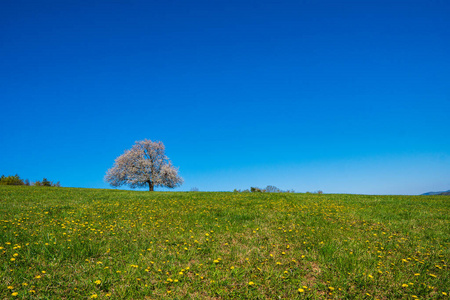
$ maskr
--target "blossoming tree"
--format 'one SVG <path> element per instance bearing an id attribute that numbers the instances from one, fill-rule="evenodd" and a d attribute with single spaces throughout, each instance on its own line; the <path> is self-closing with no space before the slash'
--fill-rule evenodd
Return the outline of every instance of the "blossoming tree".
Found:
<path id="1" fill-rule="evenodd" d="M 146 140 L 136 142 L 131 149 L 127 150 L 120 156 L 116 158 L 113 167 L 106 172 L 105 181 L 115 187 L 124 185 L 128 185 L 132 188 L 149 186 L 149 191 L 153 191 L 155 187 L 164 187 L 173 188 L 182 184 L 183 180 L 178 174 L 178 168 L 174 167 L 165 154 L 165 147 L 163 143 L 159 141 Z"/>

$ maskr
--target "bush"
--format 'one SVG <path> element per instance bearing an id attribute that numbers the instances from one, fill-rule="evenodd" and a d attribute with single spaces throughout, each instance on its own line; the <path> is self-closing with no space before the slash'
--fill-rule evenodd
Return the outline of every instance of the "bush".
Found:
<path id="1" fill-rule="evenodd" d="M 17 174 L 13 176 L 6 176 L 2 175 L 0 178 L 0 185 L 25 185 L 24 181 L 20 178 L 18 174 Z"/>
<path id="2" fill-rule="evenodd" d="M 53 182 L 48 180 L 47 178 L 43 178 L 43 180 L 41 181 L 37 181 L 32 184 L 34 186 L 38 186 L 55 187 L 61 187 L 60 182 L 53 183 Z"/>

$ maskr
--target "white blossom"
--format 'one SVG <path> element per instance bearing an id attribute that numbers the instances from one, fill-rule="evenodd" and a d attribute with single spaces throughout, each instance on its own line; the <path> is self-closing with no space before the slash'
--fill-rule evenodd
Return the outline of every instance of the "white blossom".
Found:
<path id="1" fill-rule="evenodd" d="M 150 191 L 154 191 L 154 187 L 164 187 L 173 188 L 182 184 L 183 180 L 178 174 L 178 168 L 174 167 L 165 154 L 165 147 L 163 143 L 159 141 L 146 140 L 136 142 L 131 149 L 125 151 L 121 156 L 117 157 L 113 167 L 106 172 L 105 181 L 116 187 L 123 185 L 129 185 L 131 188 L 144 187 L 148 185 Z"/>

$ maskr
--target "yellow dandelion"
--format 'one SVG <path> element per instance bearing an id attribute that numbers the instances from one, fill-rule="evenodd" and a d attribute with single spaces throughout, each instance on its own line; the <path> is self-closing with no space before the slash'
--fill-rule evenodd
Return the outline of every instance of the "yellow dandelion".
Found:
<path id="1" fill-rule="evenodd" d="M 92 299 L 98 298 L 98 295 L 96 294 L 94 294 L 89 297 Z"/>
<path id="2" fill-rule="evenodd" d="M 7 289 L 11 289 L 10 290 L 15 288 L 12 286 L 8 286 Z"/>
<path id="3" fill-rule="evenodd" d="M 255 284 L 255 283 L 251 281 L 247 284 L 250 286 L 256 285 Z"/>
<path id="4" fill-rule="evenodd" d="M 18 295 L 18 292 L 13 292 L 11 295 L 15 297 L 16 296 Z"/>
<path id="5" fill-rule="evenodd" d="M 100 285 L 101 284 L 101 280 L 98 280 L 94 281 L 95 284 Z"/>
<path id="6" fill-rule="evenodd" d="M 298 291 L 299 293 L 303 293 L 305 290 L 303 288 L 299 288 Z"/>
<path id="7" fill-rule="evenodd" d="M 407 286 L 408 288 L 408 284 L 402 284 L 402 287 L 406 288 Z"/>

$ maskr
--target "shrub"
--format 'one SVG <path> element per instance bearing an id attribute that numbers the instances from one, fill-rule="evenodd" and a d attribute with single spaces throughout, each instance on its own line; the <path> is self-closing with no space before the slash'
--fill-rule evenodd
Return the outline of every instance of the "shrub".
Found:
<path id="1" fill-rule="evenodd" d="M 0 178 L 0 185 L 23 185 L 25 184 L 23 180 L 20 178 L 18 174 L 11 176 L 13 175 L 7 176 L 2 175 Z"/>
<path id="2" fill-rule="evenodd" d="M 37 181 L 31 184 L 34 186 L 38 186 L 55 187 L 61 187 L 60 182 L 53 183 L 53 182 L 48 180 L 47 178 L 43 178 L 43 180 L 41 181 Z"/>
<path id="3" fill-rule="evenodd" d="M 265 191 L 257 187 L 251 187 L 251 192 L 263 192 Z"/>

